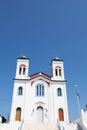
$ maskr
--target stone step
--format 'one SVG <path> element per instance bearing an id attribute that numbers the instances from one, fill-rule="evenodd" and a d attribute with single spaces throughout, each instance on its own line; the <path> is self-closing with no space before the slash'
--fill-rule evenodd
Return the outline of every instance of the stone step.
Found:
<path id="1" fill-rule="evenodd" d="M 6 123 L 4 124 L 0 124 L 0 130 L 18 130 L 18 129 L 20 125 L 19 123 L 14 123 L 10 124 Z"/>
<path id="2" fill-rule="evenodd" d="M 59 130 L 57 126 L 58 125 L 52 124 L 42 124 L 39 123 L 35 124 L 24 124 L 22 130 Z"/>
<path id="3" fill-rule="evenodd" d="M 3 124 L 0 125 L 0 130 L 59 130 L 59 126 L 61 129 L 62 130 L 77 130 L 77 124 L 71 123 L 62 123 L 58 124 L 46 123 L 30 123 L 26 122 L 28 123 L 16 122 L 17 123 L 13 122 L 15 123 Z M 84 130 L 86 129 L 81 129 Z M 80 130 L 79 128 L 78 130 Z"/>

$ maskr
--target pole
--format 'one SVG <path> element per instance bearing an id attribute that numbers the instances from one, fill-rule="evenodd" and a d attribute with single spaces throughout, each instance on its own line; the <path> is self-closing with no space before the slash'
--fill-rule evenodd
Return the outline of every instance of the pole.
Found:
<path id="1" fill-rule="evenodd" d="M 78 107 L 79 117 L 81 117 L 81 113 L 80 106 L 80 96 L 78 90 L 78 85 L 76 83 L 75 88 L 76 86 L 76 91 L 77 101 Z"/>

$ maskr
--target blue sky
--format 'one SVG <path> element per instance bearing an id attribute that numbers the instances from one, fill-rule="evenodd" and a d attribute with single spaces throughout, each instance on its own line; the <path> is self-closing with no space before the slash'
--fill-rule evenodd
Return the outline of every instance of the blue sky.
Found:
<path id="1" fill-rule="evenodd" d="M 87 1 L 85 0 L 72 0 L 74 1 L 66 0 L 24 0 L 26 1 L 20 0 L 14 0 L 16 1 L 8 0 L 1 0 L 0 3 L 0 114 L 7 116 L 6 115 L 10 112 L 11 104 L 13 89 L 13 78 L 15 77 L 16 63 L 16 59 L 22 55 L 25 55 L 30 58 L 30 74 L 32 74 L 42 70 L 44 73 L 51 74 L 50 68 L 50 64 L 51 60 L 55 57 L 59 57 L 60 59 L 64 60 L 65 70 L 65 77 L 67 81 L 67 91 L 69 111 L 70 116 L 70 120 L 75 120 L 78 116 L 78 109 L 76 96 L 75 91 L 75 84 L 78 84 L 78 87 L 80 95 L 80 104 L 82 109 L 87 103 Z"/>

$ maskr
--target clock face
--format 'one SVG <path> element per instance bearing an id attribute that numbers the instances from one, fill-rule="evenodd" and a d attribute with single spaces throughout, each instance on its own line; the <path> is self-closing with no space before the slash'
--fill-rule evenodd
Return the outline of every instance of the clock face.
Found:
<path id="1" fill-rule="evenodd" d="M 44 96 L 44 85 L 42 83 L 38 83 L 36 86 L 36 95 L 39 96 Z"/>

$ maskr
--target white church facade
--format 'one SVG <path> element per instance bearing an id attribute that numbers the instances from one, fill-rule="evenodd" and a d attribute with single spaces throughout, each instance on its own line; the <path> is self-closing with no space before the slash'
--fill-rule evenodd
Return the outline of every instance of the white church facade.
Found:
<path id="1" fill-rule="evenodd" d="M 14 80 L 14 85 L 13 94 L 11 111 L 10 122 L 14 122 L 18 121 L 20 122 L 23 120 L 28 123 L 54 123 L 56 124 L 58 122 L 69 122 L 68 109 L 67 101 L 66 82 L 64 75 L 64 64 L 63 60 L 59 59 L 60 58 L 55 58 L 52 60 L 51 61 L 50 67 L 51 71 L 51 75 L 46 74 L 42 72 L 38 72 L 34 74 L 30 75 L 29 72 L 30 61 L 28 57 L 23 56 L 17 59 L 17 61 L 16 74 Z"/>

